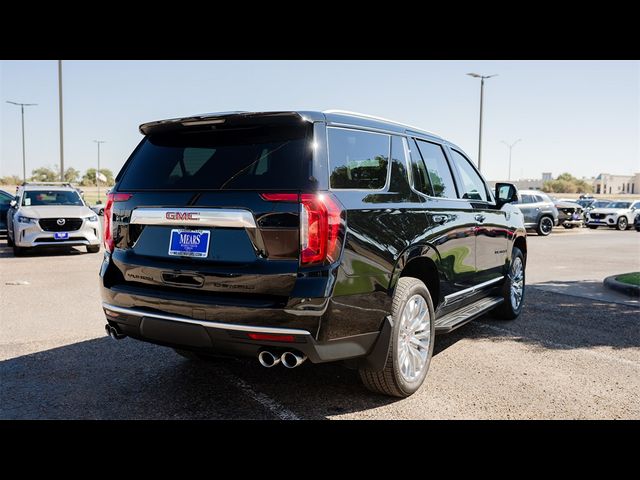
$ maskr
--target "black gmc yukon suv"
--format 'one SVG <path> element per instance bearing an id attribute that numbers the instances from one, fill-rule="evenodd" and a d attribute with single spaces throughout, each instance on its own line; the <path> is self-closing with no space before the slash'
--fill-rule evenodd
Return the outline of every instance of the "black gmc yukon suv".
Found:
<path id="1" fill-rule="evenodd" d="M 227 112 L 145 123 L 139 128 L 145 136 L 120 171 L 105 208 L 105 254 L 100 273 L 107 332 L 114 338 L 129 337 L 168 346 L 192 360 L 215 355 L 255 356 L 265 368 L 280 364 L 293 369 L 308 359 L 314 363 L 342 361 L 350 368 L 358 368 L 364 384 L 373 391 L 401 397 L 415 393 L 427 374 L 436 334 L 449 332 L 491 309 L 502 319 L 515 319 L 522 311 L 527 248 L 522 213 L 510 204 L 518 199 L 514 185 L 498 184 L 493 192 L 461 149 L 436 135 L 394 122 L 352 112 Z"/>

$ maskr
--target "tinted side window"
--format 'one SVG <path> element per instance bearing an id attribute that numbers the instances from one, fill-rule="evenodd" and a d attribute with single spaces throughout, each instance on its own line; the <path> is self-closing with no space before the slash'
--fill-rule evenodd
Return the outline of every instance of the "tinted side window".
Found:
<path id="1" fill-rule="evenodd" d="M 407 164 L 404 145 L 402 137 L 396 136 L 391 136 L 391 177 L 389 183 L 389 192 L 409 192 L 409 187 L 407 169 Z"/>
<path id="2" fill-rule="evenodd" d="M 432 195 L 431 185 L 428 177 L 428 173 L 417 146 L 414 139 L 410 144 L 411 146 L 411 157 L 412 179 L 414 188 L 418 191 L 427 195 Z"/>
<path id="3" fill-rule="evenodd" d="M 520 197 L 521 197 L 519 202 L 517 203 L 524 204 L 534 203 L 534 200 L 532 196 L 528 194 L 521 194 Z"/>
<path id="4" fill-rule="evenodd" d="M 328 128 L 330 177 L 330 187 L 338 189 L 369 189 L 378 190 L 384 187 L 387 179 L 390 148 L 390 139 L 389 135 L 339 128 Z"/>
<path id="5" fill-rule="evenodd" d="M 457 151 L 451 149 L 453 160 L 458 168 L 462 182 L 462 198 L 481 201 L 487 201 L 487 195 L 485 186 L 483 181 L 469 161 L 469 160 Z"/>
<path id="6" fill-rule="evenodd" d="M 426 165 L 432 190 L 432 195 L 436 197 L 457 198 L 455 187 L 451 172 L 445 156 L 441 146 L 421 140 L 417 140 L 420 152 Z"/>
<path id="7" fill-rule="evenodd" d="M 552 201 L 548 198 L 545 199 L 543 196 L 536 195 L 534 198 L 534 201 L 537 203 L 547 202 L 547 203 Z"/>

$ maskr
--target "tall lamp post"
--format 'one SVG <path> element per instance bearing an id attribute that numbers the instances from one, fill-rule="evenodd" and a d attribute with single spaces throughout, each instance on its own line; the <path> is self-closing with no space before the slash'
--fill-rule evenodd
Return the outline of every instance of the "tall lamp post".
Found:
<path id="1" fill-rule="evenodd" d="M 509 149 L 509 158 L 508 177 L 509 182 L 511 179 L 511 168 L 512 152 L 512 148 L 519 142 L 523 139 L 519 139 L 514 142 L 510 144 L 503 140 L 500 142 L 505 144 Z"/>
<path id="2" fill-rule="evenodd" d="M 98 168 L 96 174 L 96 181 L 98 189 L 98 201 L 100 201 L 100 188 L 99 184 L 100 166 L 100 144 L 105 143 L 107 143 L 105 141 L 97 140 L 93 140 L 97 145 L 97 154 L 98 154 L 97 158 L 97 162 Z"/>
<path id="3" fill-rule="evenodd" d="M 64 161 L 63 138 L 63 101 L 62 78 L 62 61 L 58 59 L 58 73 L 59 107 L 59 123 L 60 145 L 60 181 L 63 182 L 64 180 Z"/>
<path id="4" fill-rule="evenodd" d="M 26 164 L 25 145 L 24 122 L 24 107 L 32 106 L 36 106 L 37 104 L 20 103 L 11 101 L 7 101 L 7 103 L 19 106 L 21 107 L 21 113 L 22 135 L 22 146 L 23 168 L 23 182 L 26 182 Z"/>
<path id="5" fill-rule="evenodd" d="M 481 79 L 480 100 L 479 128 L 479 136 L 478 159 L 478 169 L 481 173 L 481 155 L 482 137 L 483 115 L 483 97 L 484 83 L 485 79 L 491 78 L 496 76 L 499 74 L 494 74 L 486 76 L 475 73 L 468 73 L 466 74 L 472 77 Z"/>

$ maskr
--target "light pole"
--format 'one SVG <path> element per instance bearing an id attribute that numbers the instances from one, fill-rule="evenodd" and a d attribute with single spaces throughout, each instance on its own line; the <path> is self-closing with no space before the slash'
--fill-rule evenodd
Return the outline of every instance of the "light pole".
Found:
<path id="1" fill-rule="evenodd" d="M 466 74 L 472 77 L 481 79 L 480 100 L 479 128 L 479 136 L 478 159 L 478 169 L 481 173 L 481 153 L 482 137 L 483 115 L 483 97 L 484 83 L 485 79 L 491 78 L 496 76 L 499 74 L 495 74 L 486 76 L 475 73 L 468 73 Z"/>
<path id="2" fill-rule="evenodd" d="M 97 161 L 98 169 L 96 173 L 96 181 L 98 189 L 98 201 L 100 201 L 100 188 L 99 184 L 100 166 L 100 144 L 105 143 L 107 143 L 105 141 L 97 140 L 92 140 L 97 144 L 98 150 L 97 149 L 98 154 Z"/>
<path id="3" fill-rule="evenodd" d="M 512 152 L 512 148 L 519 142 L 523 139 L 519 139 L 517 140 L 511 144 L 510 144 L 503 140 L 503 141 L 500 142 L 503 143 L 509 148 L 509 158 L 508 177 L 509 182 L 511 179 L 511 168 Z"/>
<path id="4" fill-rule="evenodd" d="M 60 181 L 63 182 L 64 180 L 64 163 L 63 140 L 63 102 L 62 79 L 62 61 L 58 59 L 58 72 L 59 94 L 59 118 L 60 150 Z"/>
<path id="5" fill-rule="evenodd" d="M 7 103 L 13 104 L 21 107 L 21 111 L 22 133 L 22 145 L 23 167 L 23 182 L 26 182 L 26 164 L 25 145 L 24 122 L 24 106 L 35 106 L 38 104 L 34 104 L 20 103 L 11 101 L 7 101 Z"/>

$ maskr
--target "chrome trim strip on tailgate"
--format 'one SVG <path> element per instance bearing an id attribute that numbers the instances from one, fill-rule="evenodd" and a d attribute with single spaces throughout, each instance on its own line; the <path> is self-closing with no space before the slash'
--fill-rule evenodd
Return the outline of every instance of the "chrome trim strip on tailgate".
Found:
<path id="1" fill-rule="evenodd" d="M 218 227 L 243 228 L 256 229 L 255 219 L 250 211 L 243 209 L 198 208 L 178 208 L 137 208 L 132 211 L 130 220 L 130 224 L 151 225 L 195 226 Z"/>
<path id="2" fill-rule="evenodd" d="M 208 321 L 162 313 L 149 312 L 136 309 L 121 307 L 102 302 L 103 309 L 122 314 L 142 317 L 146 317 L 164 320 L 200 325 L 205 327 L 239 331 L 262 333 L 298 335 L 311 335 L 309 331 L 304 330 L 283 328 L 254 326 L 248 325 L 231 324 Z"/>

